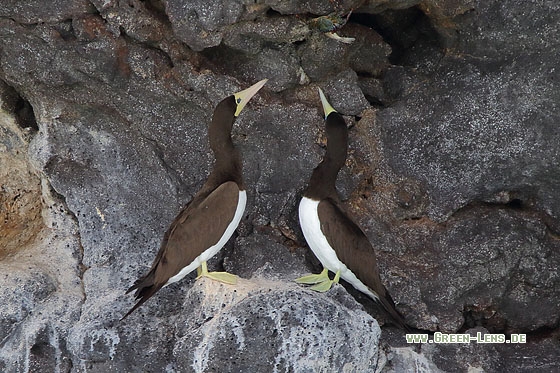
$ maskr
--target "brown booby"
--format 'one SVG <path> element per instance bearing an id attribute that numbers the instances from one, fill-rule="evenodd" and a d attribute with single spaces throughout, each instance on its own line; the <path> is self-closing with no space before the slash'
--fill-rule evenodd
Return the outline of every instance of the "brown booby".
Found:
<path id="1" fill-rule="evenodd" d="M 216 106 L 208 132 L 210 145 L 215 157 L 213 169 L 203 187 L 175 218 L 165 234 L 159 250 L 149 272 L 143 277 L 139 279 L 128 289 L 126 293 L 136 290 L 135 297 L 138 301 L 134 306 L 122 319 L 125 318 L 163 287 L 180 280 L 197 268 L 198 278 L 202 276 L 230 284 L 236 284 L 237 276 L 224 272 L 208 272 L 206 262 L 217 253 L 228 241 L 237 227 L 245 210 L 246 194 L 242 173 L 242 165 L 241 156 L 234 146 L 231 137 L 231 132 L 234 121 L 248 102 L 263 86 L 268 79 L 264 79 L 246 89 L 227 97 Z"/>
<path id="2" fill-rule="evenodd" d="M 374 251 L 367 237 L 345 210 L 336 190 L 335 184 L 339 170 L 344 166 L 347 157 L 348 129 L 342 116 L 333 109 L 326 99 L 320 88 L 319 93 L 324 111 L 326 123 L 327 146 L 323 160 L 314 170 L 307 188 L 304 193 L 299 206 L 299 222 L 307 243 L 324 268 L 320 274 L 312 274 L 296 279 L 296 282 L 304 284 L 316 284 L 310 288 L 320 292 L 325 292 L 341 278 L 357 289 L 382 305 L 400 327 L 407 329 L 406 323 L 395 307 L 393 300 L 381 281 Z M 329 279 L 328 270 L 335 273 L 334 280 Z"/>

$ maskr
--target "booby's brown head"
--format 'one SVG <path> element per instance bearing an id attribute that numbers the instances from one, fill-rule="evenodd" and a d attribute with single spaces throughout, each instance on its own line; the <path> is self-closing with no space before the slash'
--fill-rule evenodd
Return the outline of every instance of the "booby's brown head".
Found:
<path id="1" fill-rule="evenodd" d="M 213 114 L 212 123 L 209 129 L 209 135 L 211 146 L 214 150 L 214 141 L 222 142 L 231 136 L 230 135 L 232 126 L 235 120 L 240 113 L 253 96 L 264 86 L 268 79 L 264 79 L 245 89 L 223 99 L 216 107 Z"/>

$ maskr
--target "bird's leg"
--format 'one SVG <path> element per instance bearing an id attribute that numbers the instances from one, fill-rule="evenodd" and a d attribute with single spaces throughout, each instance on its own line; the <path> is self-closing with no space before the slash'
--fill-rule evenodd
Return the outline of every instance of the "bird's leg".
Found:
<path id="1" fill-rule="evenodd" d="M 338 270 L 335 275 L 334 280 L 333 278 L 333 283 L 337 283 L 338 285 L 340 278 L 340 270 Z"/>
<path id="2" fill-rule="evenodd" d="M 211 279 L 217 281 L 229 284 L 236 285 L 238 277 L 235 275 L 225 272 L 208 272 L 207 265 L 205 261 L 200 264 L 202 265 L 197 269 L 197 275 L 198 273 L 197 279 L 201 277 L 206 277 Z"/>
<path id="3" fill-rule="evenodd" d="M 330 280 L 328 276 L 328 269 L 324 268 L 322 272 L 319 274 L 311 274 L 295 279 L 296 284 L 297 283 L 304 284 L 315 284 L 327 281 L 331 281 Z"/>
<path id="4" fill-rule="evenodd" d="M 205 261 L 204 260 L 201 264 L 201 266 L 197 268 L 197 275 L 196 279 L 200 278 L 201 277 L 207 277 L 208 273 L 209 273 L 207 267 L 207 262 Z"/>

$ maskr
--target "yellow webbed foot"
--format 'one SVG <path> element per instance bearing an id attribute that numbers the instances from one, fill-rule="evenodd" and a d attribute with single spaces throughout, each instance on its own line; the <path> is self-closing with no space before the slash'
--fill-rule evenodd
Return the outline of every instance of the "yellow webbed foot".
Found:
<path id="1" fill-rule="evenodd" d="M 326 281 L 321 282 L 316 285 L 313 286 L 309 289 L 319 292 L 325 292 L 329 290 L 330 290 L 334 281 L 330 280 L 326 280 Z"/>
<path id="2" fill-rule="evenodd" d="M 227 272 L 208 272 L 204 277 L 210 278 L 210 279 L 228 284 L 234 285 L 237 283 L 238 277 L 238 276 L 231 274 Z"/>
<path id="3" fill-rule="evenodd" d="M 329 277 L 328 276 L 328 269 L 325 268 L 320 274 L 312 274 L 306 275 L 296 279 L 295 280 L 296 283 L 305 284 L 314 284 L 321 283 L 325 281 L 330 281 Z"/>
<path id="4" fill-rule="evenodd" d="M 237 282 L 238 276 L 225 272 L 208 272 L 207 266 L 207 262 L 202 262 L 200 267 L 197 270 L 197 279 L 201 277 L 206 277 L 216 281 L 222 282 L 228 284 L 235 285 Z"/>
<path id="5" fill-rule="evenodd" d="M 306 284 L 316 284 L 309 289 L 319 292 L 326 292 L 332 287 L 333 283 L 338 283 L 340 278 L 340 271 L 337 271 L 333 280 L 328 277 L 328 269 L 324 268 L 320 274 L 314 275 L 312 274 L 301 277 L 295 280 L 297 283 Z"/>

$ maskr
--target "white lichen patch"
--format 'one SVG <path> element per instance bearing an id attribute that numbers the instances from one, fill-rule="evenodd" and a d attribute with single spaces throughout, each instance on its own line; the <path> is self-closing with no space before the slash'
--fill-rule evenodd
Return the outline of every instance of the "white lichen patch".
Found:
<path id="1" fill-rule="evenodd" d="M 238 319 L 234 316 L 230 321 L 230 326 L 232 331 L 236 338 L 236 343 L 238 351 L 239 350 L 241 350 L 245 348 L 245 336 L 244 332 L 243 325 L 240 324 Z"/>
<path id="2" fill-rule="evenodd" d="M 115 330 L 111 329 L 92 330 L 94 329 L 88 331 L 88 334 L 90 338 L 89 348 L 90 352 L 94 352 L 96 348 L 95 345 L 100 342 L 107 347 L 109 352 L 109 356 L 112 361 L 116 353 L 117 347 L 120 342 L 120 338 L 118 334 Z"/>

